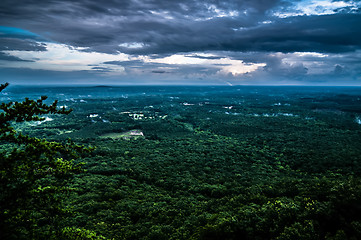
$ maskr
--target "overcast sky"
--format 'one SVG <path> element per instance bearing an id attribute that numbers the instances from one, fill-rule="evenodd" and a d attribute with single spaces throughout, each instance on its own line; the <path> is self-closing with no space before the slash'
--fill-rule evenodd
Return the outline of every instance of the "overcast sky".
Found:
<path id="1" fill-rule="evenodd" d="M 0 0 L 0 81 L 18 84 L 121 84 L 168 84 L 187 85 L 192 84 L 219 85 L 260 84 L 305 85 L 361 85 L 361 1 L 341 1 L 309 0 L 299 1 L 253 0 L 204 1 L 198 0 L 101 0 L 48 0 Z"/>

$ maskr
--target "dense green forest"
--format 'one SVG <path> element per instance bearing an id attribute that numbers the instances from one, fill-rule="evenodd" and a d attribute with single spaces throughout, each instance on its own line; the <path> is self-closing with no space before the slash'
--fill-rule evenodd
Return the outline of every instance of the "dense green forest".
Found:
<path id="1" fill-rule="evenodd" d="M 62 207 L 68 211 L 57 223 L 62 230 L 62 239 L 283 239 L 361 239 L 361 88 L 265 87 L 103 87 L 89 88 L 31 88 L 13 87 L 2 91 L 1 102 L 8 102 L 28 96 L 38 98 L 42 95 L 51 96 L 48 102 L 59 99 L 57 109 L 73 109 L 72 113 L 54 115 L 46 112 L 42 121 L 35 119 L 10 124 L 14 129 L 22 134 L 66 145 L 69 139 L 78 144 L 75 151 L 85 148 L 80 146 L 93 146 L 94 150 L 73 161 L 76 166 L 83 162 L 82 171 L 74 171 L 71 177 L 61 183 L 71 191 L 55 193 L 63 200 Z M 1 141 L 3 157 L 9 143 Z M 29 239 L 38 237 L 27 235 Z"/>

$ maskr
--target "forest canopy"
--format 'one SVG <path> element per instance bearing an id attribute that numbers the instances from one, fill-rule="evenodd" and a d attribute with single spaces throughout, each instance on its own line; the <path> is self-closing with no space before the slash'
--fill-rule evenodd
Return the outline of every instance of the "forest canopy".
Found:
<path id="1" fill-rule="evenodd" d="M 1 226 L 10 238 L 36 239 L 46 235 L 58 239 L 280 239 L 361 239 L 361 148 L 361 90 L 356 88 L 258 87 L 132 87 L 6 88 L 10 95 L 0 95 L 3 103 L 8 98 L 8 103 L 2 105 L 2 119 L 12 119 L 3 124 L 1 138 L 2 184 L 1 204 L 5 206 Z M 77 158 L 85 149 L 75 143 L 97 147 L 81 159 L 83 166 Z M 25 95 L 34 96 L 48 95 L 50 99 L 28 100 L 15 103 Z M 51 102 L 59 98 L 55 108 Z M 27 194 L 19 194 L 19 189 Z"/>
<path id="2" fill-rule="evenodd" d="M 48 98 L 43 96 L 37 100 L 31 100 L 27 98 L 21 102 L 1 103 L 0 108 L 0 168 L 1 176 L 0 193 L 0 204 L 1 208 L 0 219 L 0 229 L 1 239 L 59 239 L 64 232 L 64 220 L 70 211 L 63 206 L 63 201 L 71 189 L 66 183 L 70 176 L 81 172 L 83 164 L 74 160 L 92 149 L 76 144 L 69 140 L 62 143 L 25 135 L 20 131 L 15 130 L 16 125 L 33 121 L 45 121 L 43 115 L 60 114 L 68 114 L 72 111 L 64 108 L 59 109 L 55 100 L 50 106 L 43 102 Z M 0 92 L 4 90 L 9 84 L 5 83 L 0 86 Z"/>

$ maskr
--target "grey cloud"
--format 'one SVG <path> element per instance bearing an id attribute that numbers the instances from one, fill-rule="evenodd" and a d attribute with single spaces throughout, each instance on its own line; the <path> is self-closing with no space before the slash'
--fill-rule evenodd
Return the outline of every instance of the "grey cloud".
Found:
<path id="1" fill-rule="evenodd" d="M 109 68 L 101 67 L 92 67 L 93 70 L 101 70 L 105 71 L 109 70 Z"/>
<path id="2" fill-rule="evenodd" d="M 203 59 L 207 59 L 214 60 L 218 59 L 225 58 L 224 56 L 203 56 L 195 54 L 196 55 L 186 55 L 186 57 L 196 58 Z"/>
<path id="3" fill-rule="evenodd" d="M 343 73 L 344 72 L 344 68 L 341 66 L 340 65 L 336 65 L 334 71 L 333 72 L 338 75 Z"/>
<path id="4" fill-rule="evenodd" d="M 15 61 L 30 62 L 35 62 L 31 60 L 26 60 L 13 56 L 11 56 L 5 53 L 1 52 L 0 53 L 0 60 L 11 61 Z"/>
<path id="5" fill-rule="evenodd" d="M 220 69 L 217 66 L 213 67 L 198 65 L 171 64 L 144 62 L 136 60 L 137 61 L 116 61 L 104 62 L 104 64 L 119 65 L 124 67 L 126 72 L 130 73 L 134 70 L 140 70 L 145 73 L 154 73 L 158 74 L 167 73 L 171 73 L 178 76 L 186 76 L 192 74 L 200 74 L 211 75 L 216 73 Z"/>
<path id="6" fill-rule="evenodd" d="M 152 70 L 152 73 L 160 73 L 158 74 L 168 73 L 166 71 L 162 70 Z"/>
<path id="7" fill-rule="evenodd" d="M 195 1 L 191 0 L 181 1 L 105 1 L 100 4 L 94 1 L 19 1 L 15 4 L 8 0 L 3 0 L 0 4 L 0 17 L 2 25 L 14 26 L 28 30 L 40 35 L 45 35 L 52 40 L 74 46 L 89 47 L 88 51 L 95 51 L 113 53 L 120 51 L 132 53 L 143 53 L 172 52 L 172 47 L 176 50 L 187 51 L 206 49 L 215 44 L 217 39 L 214 35 L 224 33 L 231 33 L 231 26 L 239 26 L 240 21 L 242 26 L 253 26 L 254 19 L 258 19 L 264 11 L 274 6 L 278 1 Z M 242 16 L 236 18 L 220 18 L 205 20 L 214 17 L 215 13 L 209 9 L 212 5 L 222 11 L 240 10 Z M 128 42 L 143 42 L 148 46 L 143 49 L 128 49 L 119 47 L 119 44 Z M 214 41 L 207 41 L 206 46 L 202 43 L 204 39 L 198 37 L 202 32 L 206 34 L 204 38 L 209 37 Z M 197 19 L 206 19 L 202 21 L 194 21 Z M 184 40 L 190 37 L 190 41 Z M 247 15 L 242 12 L 248 11 Z M 214 29 L 214 34 L 210 34 Z"/>
<path id="8" fill-rule="evenodd" d="M 291 64 L 285 63 L 282 61 L 282 57 L 276 56 L 268 56 L 264 58 L 266 63 L 266 66 L 258 70 L 262 74 L 266 74 L 267 77 L 286 79 L 293 80 L 299 80 L 303 78 L 307 75 L 308 77 L 308 71 L 309 69 L 305 66 L 303 62 L 299 62 L 295 64 Z"/>
<path id="9" fill-rule="evenodd" d="M 90 71 L 86 72 L 82 71 L 75 71 L 71 72 L 57 71 L 44 70 L 21 68 L 1 68 L 1 75 L 3 80 L 11 83 L 20 84 L 31 84 L 35 82 L 38 83 L 42 83 L 46 84 L 53 83 L 69 84 L 84 83 L 84 78 L 87 79 L 85 82 L 90 82 L 94 81 L 99 83 L 99 77 L 93 73 L 95 71 Z M 48 80 L 51 79 L 51 81 Z"/>
<path id="10" fill-rule="evenodd" d="M 350 75 L 350 72 L 348 68 L 340 65 L 338 64 L 336 64 L 332 72 L 331 71 L 331 75 L 338 76 L 346 76 Z"/>
<path id="11" fill-rule="evenodd" d="M 144 69 L 152 69 L 160 67 L 165 67 L 174 68 L 179 67 L 179 65 L 159 63 L 148 62 L 144 62 L 139 60 L 132 60 L 130 61 L 112 61 L 104 62 L 103 64 L 113 65 L 117 65 L 122 66 L 128 68 L 138 68 L 142 67 Z"/>
<path id="12" fill-rule="evenodd" d="M 0 38 L 0 50 L 11 50 L 30 51 L 44 51 L 47 49 L 46 48 L 45 44 L 38 43 L 36 42 L 23 39 L 19 39 L 6 37 L 7 38 Z"/>
<path id="13" fill-rule="evenodd" d="M 73 46 L 86 47 L 88 51 L 111 53 L 123 52 L 133 54 L 161 54 L 183 52 L 212 51 L 266 51 L 281 52 L 304 51 L 329 52 L 342 52 L 353 51 L 361 47 L 361 31 L 359 27 L 361 20 L 361 14 L 346 14 L 342 13 L 324 16 L 303 16 L 281 19 L 272 15 L 272 10 L 285 4 L 283 1 L 250 0 L 242 1 L 195 1 L 191 0 L 179 1 L 157 1 L 153 0 L 145 1 L 107 1 L 100 3 L 88 0 L 76 1 L 20 1 L 16 4 L 8 0 L 3 0 L 0 4 L 0 14 L 1 24 L 24 28 L 40 35 L 45 35 L 52 40 Z M 216 17 L 216 13 L 212 9 L 212 5 L 226 14 L 230 11 L 236 10 L 240 13 L 236 16 Z M 137 42 L 145 44 L 143 48 L 128 48 L 119 46 L 121 43 Z M 269 24 L 261 24 L 266 20 L 273 21 Z"/>
<path id="14" fill-rule="evenodd" d="M 108 61 L 103 63 L 103 64 L 116 65 L 126 66 L 139 65 L 143 65 L 143 61 L 138 60 L 135 60 L 131 61 Z"/>
<path id="15" fill-rule="evenodd" d="M 211 64 L 214 66 L 230 66 L 232 64 L 221 64 L 217 63 L 219 64 Z"/>

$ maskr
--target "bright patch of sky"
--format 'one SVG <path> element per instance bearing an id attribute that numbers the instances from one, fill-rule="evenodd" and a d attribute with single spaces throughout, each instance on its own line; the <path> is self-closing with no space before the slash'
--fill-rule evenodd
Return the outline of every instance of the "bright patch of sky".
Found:
<path id="1" fill-rule="evenodd" d="M 145 45 L 145 44 L 138 42 L 132 42 L 128 43 L 123 43 L 118 45 L 121 47 L 123 47 L 131 49 L 143 48 Z"/>
<path id="2" fill-rule="evenodd" d="M 150 11 L 152 14 L 157 16 L 160 17 L 170 20 L 174 19 L 174 17 L 170 15 L 169 11 L 158 11 L 150 10 Z"/>
<path id="3" fill-rule="evenodd" d="M 203 21 L 210 20 L 216 18 L 232 17 L 236 17 L 239 16 L 239 12 L 235 10 L 228 10 L 217 8 L 217 6 L 213 4 L 205 4 L 205 7 L 207 11 L 206 17 L 200 17 L 193 19 L 196 21 Z"/>
<path id="4" fill-rule="evenodd" d="M 217 59 L 207 58 L 208 57 L 216 57 L 216 55 L 208 54 L 196 54 L 192 56 L 181 54 L 175 54 L 168 57 L 155 59 L 146 59 L 145 61 L 147 62 L 160 63 L 172 65 L 199 65 L 207 67 L 219 68 L 218 73 L 225 74 L 231 74 L 235 76 L 255 71 L 260 67 L 267 65 L 264 63 L 250 63 L 246 64 L 241 60 L 237 60 L 231 59 L 227 57 Z M 197 58 L 196 56 L 200 56 L 202 58 Z"/>
<path id="5" fill-rule="evenodd" d="M 301 57 L 317 57 L 321 58 L 328 57 L 328 55 L 326 54 L 314 52 L 295 52 L 294 54 Z"/>
<path id="6" fill-rule="evenodd" d="M 266 65 L 265 63 L 245 63 L 241 60 L 235 60 L 228 57 L 217 58 L 217 55 L 204 53 L 184 54 L 174 54 L 168 57 L 150 58 L 147 56 L 134 56 L 122 53 L 115 54 L 110 54 L 94 52 L 86 52 L 84 48 L 76 48 L 70 47 L 64 44 L 50 43 L 46 43 L 46 47 L 47 51 L 3 51 L 9 55 L 33 62 L 24 62 L 10 61 L 6 62 L 6 67 L 19 68 L 42 69 L 56 71 L 92 71 L 96 68 L 104 68 L 104 75 L 110 75 L 125 74 L 125 68 L 121 65 L 114 65 L 104 64 L 104 62 L 115 61 L 128 61 L 137 60 L 146 63 L 156 63 L 167 64 L 167 66 L 198 66 L 216 69 L 218 74 L 226 75 L 230 74 L 234 76 L 252 72 Z M 129 48 L 136 48 L 144 45 L 140 43 L 130 43 L 125 45 Z"/>
<path id="7" fill-rule="evenodd" d="M 126 54 L 120 53 L 116 55 L 94 52 L 89 52 L 81 51 L 85 48 L 73 48 L 64 44 L 50 43 L 46 43 L 46 47 L 47 51 L 3 51 L 8 55 L 17 57 L 26 60 L 30 60 L 35 62 L 6 62 L 7 67 L 39 69 L 58 71 L 74 71 L 91 70 L 95 66 L 101 66 L 103 62 L 110 61 L 125 61 L 129 60 L 129 56 Z M 112 71 L 123 72 L 124 68 L 120 66 L 114 66 Z"/>
<path id="8" fill-rule="evenodd" d="M 342 9 L 348 9 L 348 11 L 354 11 L 358 10 L 361 6 L 361 2 L 349 1 L 334 1 L 320 0 L 322 1 L 316 0 L 305 0 L 307 1 L 289 2 L 292 6 L 285 9 L 281 9 L 281 11 L 275 12 L 274 15 L 283 18 L 297 16 L 308 15 L 306 16 L 315 15 L 327 15 L 334 14 L 338 11 Z"/>
<path id="9" fill-rule="evenodd" d="M 228 11 L 217 8 L 214 4 L 208 6 L 208 11 L 214 14 L 214 17 L 234 17 L 238 16 L 239 12 L 235 10 Z"/>

